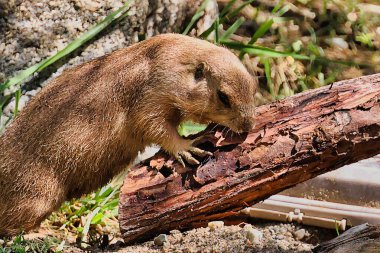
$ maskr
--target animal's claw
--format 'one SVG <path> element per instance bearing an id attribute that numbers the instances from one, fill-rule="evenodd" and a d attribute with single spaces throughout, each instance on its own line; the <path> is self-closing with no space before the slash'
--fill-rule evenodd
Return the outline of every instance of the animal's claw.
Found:
<path id="1" fill-rule="evenodd" d="M 177 153 L 175 156 L 175 158 L 184 168 L 185 166 L 185 164 L 180 154 L 181 153 Z"/>
<path id="2" fill-rule="evenodd" d="M 188 150 L 192 153 L 198 156 L 203 158 L 204 157 L 213 155 L 213 153 L 196 147 L 192 147 Z"/>
<path id="3" fill-rule="evenodd" d="M 197 165 L 201 163 L 196 159 L 194 158 L 192 154 L 194 154 L 198 156 L 203 158 L 204 157 L 212 154 L 211 152 L 207 151 L 195 147 L 191 147 L 187 150 L 178 152 L 175 156 L 176 159 L 184 168 L 185 166 L 184 160 L 186 160 L 186 162 L 192 165 Z"/>

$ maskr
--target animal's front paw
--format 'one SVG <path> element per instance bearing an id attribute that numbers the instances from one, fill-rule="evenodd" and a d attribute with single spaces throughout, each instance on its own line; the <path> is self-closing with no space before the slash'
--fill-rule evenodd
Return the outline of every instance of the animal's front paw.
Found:
<path id="1" fill-rule="evenodd" d="M 193 154 L 200 157 L 203 157 L 212 155 L 212 153 L 208 151 L 203 150 L 199 148 L 191 146 L 189 149 L 181 151 L 178 152 L 174 155 L 177 161 L 181 163 L 184 168 L 185 166 L 184 160 L 190 164 L 193 165 L 198 165 L 200 162 L 196 159 L 193 156 Z"/>

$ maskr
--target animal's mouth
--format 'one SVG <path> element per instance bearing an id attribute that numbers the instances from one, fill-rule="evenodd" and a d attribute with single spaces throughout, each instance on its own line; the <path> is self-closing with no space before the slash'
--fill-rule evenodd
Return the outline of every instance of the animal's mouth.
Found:
<path id="1" fill-rule="evenodd" d="M 214 123 L 226 128 L 228 128 L 227 131 L 231 131 L 238 134 L 246 133 L 250 131 L 255 126 L 255 122 L 251 120 L 244 120 L 244 121 L 237 123 L 239 124 L 233 124 L 237 122 L 227 123 L 221 123 L 223 124 Z"/>

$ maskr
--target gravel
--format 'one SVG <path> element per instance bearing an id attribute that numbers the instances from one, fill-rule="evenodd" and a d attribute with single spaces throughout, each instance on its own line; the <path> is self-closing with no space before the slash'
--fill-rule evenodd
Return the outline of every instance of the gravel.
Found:
<path id="1" fill-rule="evenodd" d="M 311 252 L 315 245 L 321 242 L 335 237 L 334 231 L 311 227 L 287 223 L 267 222 L 256 222 L 252 224 L 241 223 L 240 225 L 226 226 L 222 222 L 210 222 L 208 226 L 191 230 L 186 232 L 181 232 L 177 230 L 170 231 L 166 236 L 165 242 L 161 246 L 157 246 L 156 239 L 140 244 L 113 249 L 107 252 L 132 253 L 184 252 L 188 253 L 192 252 L 227 252 L 231 253 L 250 252 L 266 252 L 270 253 L 283 252 Z M 302 239 L 298 236 L 303 233 Z M 161 237 L 164 238 L 164 235 L 160 235 Z"/>

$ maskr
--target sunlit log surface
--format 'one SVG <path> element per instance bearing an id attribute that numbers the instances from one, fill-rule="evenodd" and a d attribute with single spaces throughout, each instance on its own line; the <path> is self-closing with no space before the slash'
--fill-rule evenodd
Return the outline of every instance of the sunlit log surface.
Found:
<path id="1" fill-rule="evenodd" d="M 130 243 L 147 240 L 157 234 L 167 232 L 173 229 L 186 229 L 200 226 L 211 220 L 221 219 L 235 215 L 240 210 L 292 186 L 321 174 L 380 153 L 380 73 L 355 79 L 338 82 L 332 85 L 309 91 L 257 108 L 257 125 L 246 135 L 223 134 L 220 128 L 206 130 L 204 134 L 204 143 L 199 146 L 215 153 L 196 168 L 189 167 L 184 168 L 163 152 L 159 152 L 153 158 L 136 165 L 125 179 L 120 196 L 119 218 L 121 231 L 126 243 Z"/>

